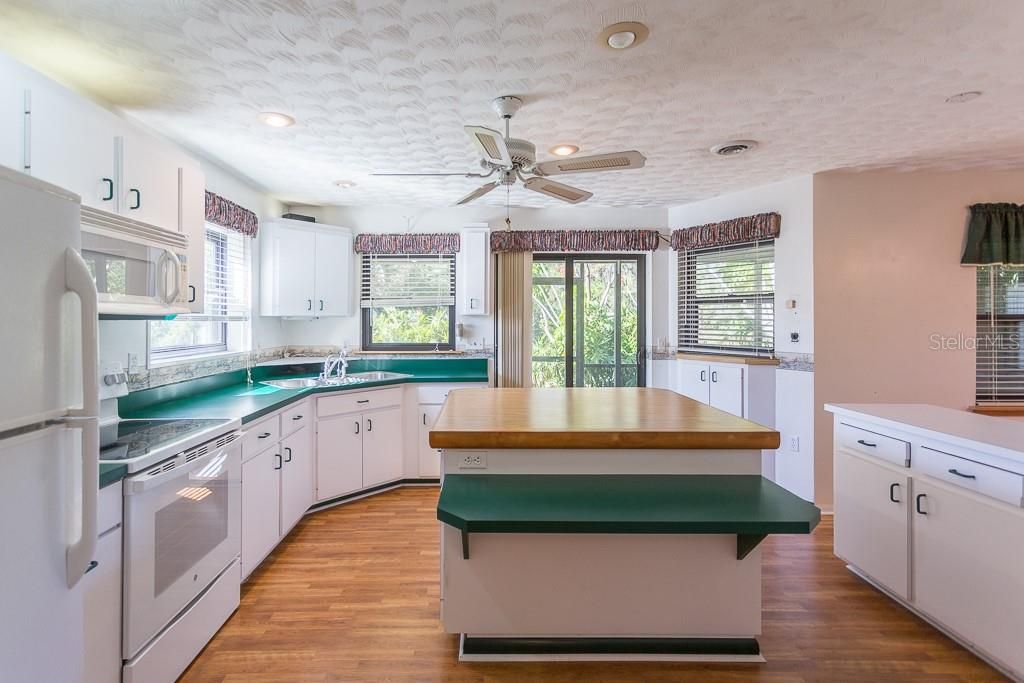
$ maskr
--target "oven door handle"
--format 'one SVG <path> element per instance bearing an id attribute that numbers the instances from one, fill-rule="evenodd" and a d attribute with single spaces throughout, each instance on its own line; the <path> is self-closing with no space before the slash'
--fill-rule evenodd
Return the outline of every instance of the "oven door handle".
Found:
<path id="1" fill-rule="evenodd" d="M 136 495 L 149 491 L 172 480 L 187 477 L 191 480 L 205 480 L 215 478 L 220 472 L 220 468 L 214 473 L 197 477 L 192 476 L 195 472 L 208 466 L 218 457 L 235 448 L 240 449 L 240 442 L 244 432 L 239 431 L 234 433 L 235 437 L 232 441 L 221 448 L 212 451 L 186 465 L 149 475 L 148 472 L 159 470 L 161 466 L 157 464 L 126 479 L 124 485 L 123 492 L 125 496 Z"/>

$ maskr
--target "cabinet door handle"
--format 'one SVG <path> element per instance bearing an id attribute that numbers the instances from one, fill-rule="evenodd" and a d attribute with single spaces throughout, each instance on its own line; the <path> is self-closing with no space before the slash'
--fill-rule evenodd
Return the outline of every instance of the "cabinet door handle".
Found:
<path id="1" fill-rule="evenodd" d="M 292 416 L 292 421 L 297 421 L 303 419 L 304 416 L 302 415 Z"/>
<path id="2" fill-rule="evenodd" d="M 717 383 L 717 371 L 713 371 L 711 374 L 711 380 L 713 383 Z"/>
<path id="3" fill-rule="evenodd" d="M 355 434 L 357 434 L 357 436 L 360 432 L 360 423 L 361 422 L 357 421 L 355 423 Z"/>
<path id="4" fill-rule="evenodd" d="M 702 370 L 700 373 L 700 381 L 705 383 L 706 379 L 706 371 Z"/>
<path id="5" fill-rule="evenodd" d="M 915 508 L 917 513 L 921 515 L 928 515 L 928 512 L 924 511 L 921 507 L 921 503 L 922 499 L 927 498 L 926 494 L 917 494 L 915 501 Z"/>
<path id="6" fill-rule="evenodd" d="M 288 463 L 292 461 L 292 448 L 286 446 L 284 450 L 287 452 L 287 458 L 283 461 L 287 463 Z"/>
<path id="7" fill-rule="evenodd" d="M 276 470 L 280 470 L 283 466 L 283 462 L 282 455 L 279 453 L 275 454 L 274 454 L 277 459 L 277 465 L 273 468 Z"/>
<path id="8" fill-rule="evenodd" d="M 970 479 L 974 480 L 977 479 L 976 475 L 966 474 L 959 471 L 955 468 L 952 468 L 948 470 L 949 473 L 966 479 Z"/>
<path id="9" fill-rule="evenodd" d="M 112 178 L 102 178 L 102 182 L 106 184 L 107 188 L 107 192 L 105 196 L 101 197 L 103 201 L 109 201 L 113 199 L 114 195 L 114 186 Z"/>
<path id="10" fill-rule="evenodd" d="M 321 299 L 319 301 L 319 310 L 322 311 L 324 310 L 324 301 L 325 300 Z"/>
<path id="11" fill-rule="evenodd" d="M 258 439 L 263 439 L 267 438 L 271 436 L 271 432 L 266 432 L 259 435 L 258 434 Z"/>
<path id="12" fill-rule="evenodd" d="M 367 432 L 372 432 L 372 420 L 371 418 L 367 418 Z"/>
<path id="13" fill-rule="evenodd" d="M 190 293 L 190 297 L 187 303 L 192 303 L 196 302 L 197 292 L 195 285 L 188 285 Z"/>
<path id="14" fill-rule="evenodd" d="M 356 403 L 363 404 L 367 403 L 371 400 L 367 399 L 361 399 L 356 401 L 358 402 Z"/>
<path id="15" fill-rule="evenodd" d="M 877 444 L 875 443 L 866 442 L 865 440 L 861 439 L 860 439 L 856 442 L 859 444 L 868 447 L 873 447 L 871 448 L 877 447 Z"/>
<path id="16" fill-rule="evenodd" d="M 87 574 L 97 568 L 99 565 L 98 561 L 94 560 L 92 560 L 89 564 L 84 573 Z"/>
<path id="17" fill-rule="evenodd" d="M 141 191 L 135 188 L 129 188 L 129 194 L 134 196 L 134 203 L 129 205 L 129 210 L 135 210 L 140 208 L 141 204 Z"/>
<path id="18" fill-rule="evenodd" d="M 307 299 L 307 310 L 312 311 L 312 307 L 313 303 L 312 299 Z"/>
<path id="19" fill-rule="evenodd" d="M 891 502 L 896 503 L 900 503 L 901 501 L 895 497 L 896 490 L 900 488 L 900 483 L 892 483 L 889 488 L 889 497 Z"/>
<path id="20" fill-rule="evenodd" d="M 426 413 L 423 413 L 422 417 L 422 421 L 424 426 L 426 425 Z"/>

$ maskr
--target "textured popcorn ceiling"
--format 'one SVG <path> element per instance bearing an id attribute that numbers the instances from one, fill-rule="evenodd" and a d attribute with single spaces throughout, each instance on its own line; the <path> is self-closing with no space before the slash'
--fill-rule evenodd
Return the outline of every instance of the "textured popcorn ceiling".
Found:
<path id="1" fill-rule="evenodd" d="M 645 170 L 559 177 L 594 193 L 590 206 L 673 205 L 802 174 L 840 167 L 917 169 L 1020 168 L 1024 141 L 1024 7 L 1018 0 L 802 0 L 670 0 L 628 3 L 615 0 L 359 0 L 36 0 L 5 0 L 0 10 L 0 47 L 60 79 L 124 109 L 152 127 L 249 177 L 288 202 L 446 206 L 483 182 L 461 179 L 384 179 L 367 177 L 371 171 L 476 171 L 473 148 L 461 128 L 465 122 L 500 127 L 488 104 L 498 94 L 517 94 L 528 103 L 513 122 L 512 135 L 534 141 L 543 159 L 556 143 L 576 143 L 584 154 L 637 148 L 649 158 Z M 652 28 L 648 42 L 624 53 L 598 47 L 594 38 L 606 24 L 640 19 Z M 754 138 L 764 145 L 754 153 L 730 160 L 710 156 L 706 148 L 729 138 Z M 283 111 L 297 117 L 298 125 L 277 131 L 255 121 L 261 110 Z M 510 197 L 515 206 L 557 206 L 561 203 L 516 187 Z M 952 93 L 977 89 L 986 95 L 960 106 L 943 103 Z M 503 205 L 505 191 L 495 191 L 481 201 Z M 343 178 L 359 183 L 352 189 L 337 189 L 332 181 Z"/>

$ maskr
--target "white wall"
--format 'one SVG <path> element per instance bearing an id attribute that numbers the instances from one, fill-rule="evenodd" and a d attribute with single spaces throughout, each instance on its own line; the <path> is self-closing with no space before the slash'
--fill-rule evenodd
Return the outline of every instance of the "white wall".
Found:
<path id="1" fill-rule="evenodd" d="M 467 225 L 486 223 L 491 230 L 505 230 L 505 209 L 500 207 L 468 206 L 427 209 L 401 206 L 329 206 L 325 207 L 291 206 L 288 211 L 315 217 L 318 223 L 353 229 L 354 233 L 371 232 L 432 232 L 457 230 Z M 642 228 L 665 229 L 667 217 L 666 209 L 619 209 L 573 207 L 569 208 L 512 208 L 511 215 L 513 229 L 608 228 Z M 350 317 L 313 320 L 287 320 L 282 322 L 284 342 L 291 345 L 345 345 L 358 349 L 360 344 L 360 319 L 358 314 Z M 494 346 L 493 316 L 458 316 L 457 321 L 463 324 L 465 337 L 460 344 L 470 348 Z M 648 282 L 658 269 L 667 267 L 667 261 L 660 253 L 648 271 Z M 654 307 L 649 306 L 648 329 L 657 331 L 664 323 L 660 316 L 651 316 Z M 658 288 L 649 286 L 648 291 L 659 297 Z M 649 331 L 648 340 L 656 339 Z"/>
<path id="2" fill-rule="evenodd" d="M 674 230 L 773 210 L 782 216 L 780 236 L 775 243 L 776 275 L 775 311 L 775 349 L 784 360 L 800 353 L 801 360 L 811 361 L 814 348 L 813 264 L 814 188 L 812 175 L 795 178 L 668 209 L 668 223 Z M 806 499 L 815 499 L 814 482 L 813 373 L 805 370 L 778 369 L 776 373 L 776 429 L 782 434 L 782 447 L 776 453 L 775 465 L 776 481 Z M 660 315 L 670 322 L 671 335 L 676 331 L 677 261 L 674 251 L 669 257 L 670 265 L 665 291 L 669 294 L 659 303 L 662 307 Z M 793 437 L 799 438 L 800 452 L 791 452 L 788 445 Z M 788 309 L 784 304 L 789 300 L 796 300 L 796 308 Z M 798 333 L 799 341 L 791 341 L 790 333 Z M 675 336 L 670 336 L 671 344 L 675 346 Z"/>

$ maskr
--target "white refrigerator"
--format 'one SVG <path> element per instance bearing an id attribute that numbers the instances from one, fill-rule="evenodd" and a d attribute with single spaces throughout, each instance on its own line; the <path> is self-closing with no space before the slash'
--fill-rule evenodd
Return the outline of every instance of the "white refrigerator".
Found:
<path id="1" fill-rule="evenodd" d="M 97 295 L 90 272 L 78 252 L 80 201 L 77 195 L 0 166 L 0 350 L 3 366 L 0 398 L 0 679 L 11 681 L 57 681 L 73 683 L 84 679 L 85 632 L 82 579 L 94 557 L 97 535 L 98 460 L 99 451 L 98 406 Z"/>

